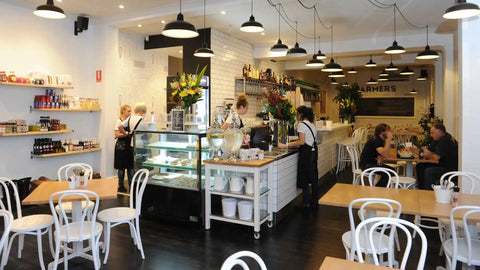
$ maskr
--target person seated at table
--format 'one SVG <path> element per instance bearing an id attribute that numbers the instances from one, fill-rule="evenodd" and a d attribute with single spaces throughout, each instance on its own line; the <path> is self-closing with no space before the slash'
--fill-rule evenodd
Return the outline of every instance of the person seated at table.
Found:
<path id="1" fill-rule="evenodd" d="M 389 125 L 382 123 L 376 126 L 375 131 L 374 138 L 370 139 L 365 145 L 361 154 L 359 164 L 360 168 L 363 170 L 373 167 L 382 167 L 390 169 L 394 169 L 389 166 L 384 164 L 383 159 L 389 155 L 390 147 L 393 134 Z M 379 173 L 381 177 L 376 186 L 386 187 L 388 183 L 388 176 L 384 173 Z"/>
<path id="2" fill-rule="evenodd" d="M 431 184 L 436 184 L 444 173 L 458 170 L 458 142 L 448 133 L 447 133 L 444 125 L 440 123 L 435 123 L 430 130 L 430 134 L 433 139 L 433 141 L 424 152 L 424 157 L 439 162 L 437 163 L 420 163 L 416 165 L 417 176 L 417 180 L 419 188 L 422 189 L 432 190 Z M 410 148 L 411 151 L 418 154 L 421 149 L 415 148 Z"/>

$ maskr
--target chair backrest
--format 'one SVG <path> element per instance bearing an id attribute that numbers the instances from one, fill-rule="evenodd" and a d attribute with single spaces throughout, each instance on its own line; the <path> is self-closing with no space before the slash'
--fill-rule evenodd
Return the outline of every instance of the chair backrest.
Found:
<path id="1" fill-rule="evenodd" d="M 20 200 L 17 187 L 15 183 L 11 179 L 4 177 L 0 177 L 0 187 L 2 195 L 2 200 L 0 200 L 0 208 L 9 211 L 13 215 L 16 211 L 16 218 L 22 218 L 22 213 L 21 209 Z"/>
<path id="2" fill-rule="evenodd" d="M 409 228 L 416 232 L 420 236 L 422 244 L 420 255 L 417 266 L 417 270 L 423 270 L 425 262 L 427 249 L 427 240 L 425 235 L 421 229 L 416 225 L 408 221 L 402 219 L 387 217 L 375 217 L 363 221 L 358 225 L 355 234 L 355 243 L 357 243 L 355 249 L 357 252 L 357 258 L 360 263 L 364 263 L 363 257 L 358 246 L 360 239 L 360 232 L 365 231 L 364 227 L 368 228 L 368 237 L 366 241 L 367 245 L 372 250 L 372 254 L 375 264 L 379 266 L 379 262 L 376 250 L 381 249 L 381 242 L 377 245 L 373 239 L 374 232 L 378 232 L 380 227 L 382 233 L 384 233 L 383 228 L 387 227 L 391 228 L 388 234 L 388 249 L 394 252 L 394 239 L 396 236 L 396 232 L 400 229 L 403 231 L 406 237 L 406 244 L 401 250 L 403 251 L 403 255 L 400 266 L 400 269 L 405 269 L 412 245 L 412 236 Z M 389 267 L 393 267 L 393 257 L 389 256 L 388 265 Z"/>
<path id="3" fill-rule="evenodd" d="M 0 254 L 7 241 L 12 225 L 14 219 L 12 214 L 7 210 L 2 210 L 4 209 L 0 210 L 0 217 L 3 217 L 4 221 L 3 231 L 2 235 L 0 239 Z"/>
<path id="4" fill-rule="evenodd" d="M 459 206 L 452 209 L 450 215 L 450 225 L 453 244 L 453 251 L 451 264 L 451 269 L 455 270 L 457 262 L 458 250 L 458 243 L 459 237 L 457 234 L 457 229 L 454 218 L 455 212 L 460 211 L 464 212 L 462 220 L 463 230 L 463 237 L 459 238 L 466 242 L 467 254 L 462 254 L 462 257 L 467 257 L 467 264 L 470 265 L 472 264 L 472 259 L 478 259 L 478 254 L 472 254 L 472 240 L 478 242 L 478 229 L 475 222 L 468 222 L 469 216 L 473 214 L 480 214 L 480 206 Z"/>
<path id="5" fill-rule="evenodd" d="M 359 166 L 358 151 L 356 147 L 351 145 L 347 145 L 346 147 L 352 164 L 352 171 L 354 174 L 355 176 L 355 172 L 359 169 Z"/>
<path id="6" fill-rule="evenodd" d="M 94 232 L 95 223 L 98 210 L 99 200 L 98 195 L 94 192 L 86 190 L 64 190 L 52 194 L 49 199 L 49 203 L 52 214 L 54 218 L 55 228 L 58 232 L 62 224 L 66 227 L 67 242 L 70 242 L 70 238 L 73 233 L 79 233 L 79 235 L 75 235 L 75 237 L 80 237 L 84 236 L 88 232 Z M 90 201 L 92 201 L 89 197 L 94 197 L 95 204 L 91 216 L 91 228 L 86 228 L 85 222 L 87 221 L 88 212 L 91 210 L 87 207 L 80 207 L 80 213 L 75 216 L 80 216 L 80 220 L 69 220 L 65 211 L 63 202 L 67 201 L 71 201 L 73 199 L 76 201 L 86 201 L 86 205 L 89 205 Z M 57 214 L 55 207 L 54 198 L 59 196 L 58 204 L 60 210 Z M 79 228 L 79 230 L 73 229 L 77 227 Z"/>
<path id="7" fill-rule="evenodd" d="M 445 181 L 450 182 L 452 182 L 453 178 L 461 176 L 462 178 L 461 187 L 461 191 L 462 193 L 473 194 L 480 194 L 480 176 L 477 175 L 473 173 L 467 172 L 455 171 L 451 171 L 453 172 L 448 172 L 442 175 L 440 179 L 440 184 L 445 185 L 446 185 Z"/>
<path id="8" fill-rule="evenodd" d="M 63 181 L 68 179 L 69 176 L 73 174 L 73 170 L 78 168 L 79 169 L 89 169 L 88 178 L 90 181 L 93 177 L 93 170 L 91 166 L 91 165 L 84 163 L 70 163 L 64 165 L 59 168 L 57 172 L 58 178 L 59 181 Z"/>
<path id="9" fill-rule="evenodd" d="M 229 256 L 224 262 L 221 267 L 221 270 L 229 270 L 233 268 L 234 266 L 239 265 L 245 270 L 249 269 L 248 265 L 242 260 L 239 258 L 244 257 L 248 257 L 252 258 L 259 264 L 261 269 L 263 270 L 267 270 L 267 268 L 263 260 L 256 253 L 249 251 L 239 251 Z"/>
<path id="10" fill-rule="evenodd" d="M 137 213 L 135 214 L 140 215 L 142 199 L 145 188 L 148 181 L 149 172 L 148 170 L 144 168 L 137 171 L 134 175 L 132 181 L 132 185 L 130 188 L 130 208 L 135 208 Z M 134 199 L 135 197 L 135 201 L 134 203 Z"/>
<path id="11" fill-rule="evenodd" d="M 349 218 L 352 240 L 352 250 L 350 253 L 350 260 L 353 260 L 355 253 L 355 242 L 354 235 L 356 231 L 355 219 L 353 213 L 354 207 L 358 208 L 358 204 L 361 204 L 358 211 L 359 215 L 361 221 L 374 217 L 375 212 L 366 209 L 369 207 L 373 207 L 377 210 L 382 207 L 381 211 L 386 211 L 388 217 L 399 218 L 402 210 L 401 204 L 397 201 L 389 199 L 381 198 L 360 198 L 350 202 L 348 210 L 349 214 Z M 367 231 L 364 229 L 365 236 L 367 236 Z"/>
<path id="12" fill-rule="evenodd" d="M 382 167 L 372 167 L 362 171 L 362 172 L 360 180 L 361 180 L 361 185 L 365 185 L 364 180 L 365 177 L 368 177 L 368 181 L 370 186 L 375 186 L 375 181 L 376 173 L 382 172 L 388 176 L 388 182 L 386 187 L 391 188 L 398 188 L 399 184 L 399 177 L 397 173 L 394 170 Z"/>

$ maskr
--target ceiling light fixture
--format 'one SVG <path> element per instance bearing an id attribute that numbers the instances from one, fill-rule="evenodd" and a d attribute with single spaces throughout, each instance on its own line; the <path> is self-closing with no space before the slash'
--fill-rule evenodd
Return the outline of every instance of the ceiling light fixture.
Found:
<path id="1" fill-rule="evenodd" d="M 123 9 L 126 7 L 122 4 L 121 3 L 118 7 L 118 8 Z"/>
<path id="2" fill-rule="evenodd" d="M 197 57 L 211 57 L 215 56 L 214 52 L 207 46 L 206 37 L 206 30 L 205 26 L 206 16 L 206 0 L 204 0 L 204 13 L 203 24 L 204 34 L 203 32 L 204 40 L 202 46 L 202 47 L 196 50 L 195 51 L 193 55 Z"/>
<path id="3" fill-rule="evenodd" d="M 382 81 L 388 81 L 388 78 L 386 77 L 379 77 L 377 81 L 379 82 Z"/>
<path id="4" fill-rule="evenodd" d="M 414 71 L 406 66 L 400 73 L 400 75 L 413 75 L 414 73 Z"/>
<path id="5" fill-rule="evenodd" d="M 393 65 L 392 58 L 393 60 L 393 56 L 391 54 L 391 61 L 390 65 L 385 68 L 385 71 L 397 71 L 398 69 L 398 67 Z"/>
<path id="6" fill-rule="evenodd" d="M 339 84 L 338 81 L 336 81 L 333 77 L 331 80 L 331 84 L 334 85 L 338 85 Z"/>
<path id="7" fill-rule="evenodd" d="M 427 70 L 425 69 L 421 69 L 420 75 L 417 79 L 417 80 L 422 81 L 423 81 L 427 80 L 428 76 Z"/>
<path id="8" fill-rule="evenodd" d="M 366 84 L 372 85 L 373 84 L 379 84 L 377 83 L 379 82 L 374 79 L 373 78 L 372 76 L 371 79 L 369 81 L 368 80 Z"/>
<path id="9" fill-rule="evenodd" d="M 418 91 L 414 89 L 413 89 L 408 93 L 411 94 L 418 94 Z"/>
<path id="10" fill-rule="evenodd" d="M 345 77 L 345 75 L 343 71 L 338 71 L 340 72 L 333 72 L 328 75 L 328 77 L 334 78 L 338 78 Z"/>
<path id="11" fill-rule="evenodd" d="M 61 8 L 57 6 L 55 6 L 53 0 L 47 0 L 46 4 L 38 6 L 34 12 L 33 13 L 37 16 L 50 19 L 61 19 L 66 18 L 66 16 Z"/>
<path id="12" fill-rule="evenodd" d="M 325 54 L 321 52 L 320 45 L 321 44 L 320 39 L 320 34 L 319 37 L 319 49 L 316 55 L 316 58 L 320 60 L 326 59 L 327 58 Z"/>
<path id="13" fill-rule="evenodd" d="M 334 62 L 333 55 L 334 57 L 333 50 L 333 25 L 329 28 L 331 28 L 331 59 L 329 63 L 325 65 L 325 67 L 321 70 L 324 72 L 338 72 L 343 70 L 341 66 L 341 65 L 338 64 Z"/>
<path id="14" fill-rule="evenodd" d="M 439 54 L 435 51 L 431 50 L 429 45 L 428 44 L 428 25 L 426 25 L 427 37 L 427 44 L 424 51 L 418 53 L 416 57 L 416 59 L 424 60 L 433 59 L 439 58 Z"/>
<path id="15" fill-rule="evenodd" d="M 448 19 L 460 19 L 467 18 L 479 15 L 480 13 L 480 9 L 478 5 L 471 3 L 467 3 L 466 0 L 457 0 L 455 5 L 452 6 L 447 9 L 443 15 L 443 18 Z"/>
<path id="16" fill-rule="evenodd" d="M 346 72 L 348 72 L 348 73 L 352 74 L 356 74 L 357 72 L 358 71 L 353 68 L 352 68 Z"/>
<path id="17" fill-rule="evenodd" d="M 342 86 L 345 87 L 349 87 L 351 86 L 347 83 L 349 82 L 345 82 Z"/>
<path id="18" fill-rule="evenodd" d="M 372 58 L 372 54 L 370 54 L 370 59 L 365 65 L 365 67 L 375 67 L 378 65 L 374 62 L 373 62 Z"/>
<path id="19" fill-rule="evenodd" d="M 295 22 L 296 28 L 295 26 L 296 38 L 296 42 L 294 48 L 290 48 L 287 52 L 287 56 L 292 57 L 302 57 L 307 55 L 306 49 L 299 47 L 298 40 L 297 21 Z"/>
<path id="20" fill-rule="evenodd" d="M 281 17 L 280 12 L 280 4 L 278 4 L 278 35 L 279 35 L 278 39 L 277 44 L 273 45 L 270 49 L 271 54 L 274 56 L 285 56 L 285 55 L 289 49 L 288 46 L 282 43 L 280 36 L 281 31 L 280 30 L 280 22 L 281 24 L 280 17 Z"/>
<path id="21" fill-rule="evenodd" d="M 378 75 L 381 77 L 387 77 L 390 75 L 384 70 Z"/>
<path id="22" fill-rule="evenodd" d="M 244 32 L 254 32 L 252 33 L 260 32 L 264 31 L 263 25 L 259 22 L 255 21 L 255 17 L 253 15 L 253 0 L 251 0 L 251 15 L 249 21 L 246 22 L 242 24 L 240 30 Z"/>
<path id="23" fill-rule="evenodd" d="M 199 36 L 199 34 L 196 29 L 194 25 L 186 21 L 184 21 L 184 17 L 182 13 L 181 12 L 181 0 L 180 1 L 180 12 L 177 16 L 177 20 L 171 22 L 167 24 L 162 32 L 163 35 L 168 37 L 175 38 L 191 38 Z"/>
<path id="24" fill-rule="evenodd" d="M 312 59 L 308 60 L 306 64 L 306 66 L 311 67 L 322 67 L 324 66 L 324 62 L 316 57 L 315 50 L 316 52 L 316 37 L 315 39 L 316 33 L 316 16 L 315 18 L 316 12 L 316 8 L 314 5 L 314 47 Z"/>
<path id="25" fill-rule="evenodd" d="M 398 45 L 397 41 L 396 40 L 396 9 L 397 7 L 395 2 L 394 4 L 394 40 L 392 46 L 388 47 L 385 51 L 386 54 L 396 54 L 405 53 L 405 51 L 404 47 Z"/>

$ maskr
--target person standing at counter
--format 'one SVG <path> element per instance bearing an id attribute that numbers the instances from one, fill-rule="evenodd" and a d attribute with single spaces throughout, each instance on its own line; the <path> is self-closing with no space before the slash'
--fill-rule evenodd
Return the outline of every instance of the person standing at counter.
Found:
<path id="1" fill-rule="evenodd" d="M 123 121 L 130 117 L 132 109 L 130 105 L 123 105 L 120 109 L 120 117 L 116 120 L 115 129 L 115 137 L 117 140 L 115 145 L 114 158 L 114 168 L 118 170 L 118 192 L 126 192 L 126 189 L 124 185 L 125 171 L 127 169 L 127 177 L 130 183 L 133 176 L 133 166 L 130 166 L 131 162 L 128 162 L 132 156 L 132 149 L 130 145 L 130 137 L 124 133 L 120 132 L 118 126 L 122 124 Z"/>
<path id="2" fill-rule="evenodd" d="M 143 119 L 143 117 L 147 110 L 146 103 L 136 103 L 134 107 L 134 114 L 126 119 L 117 126 L 118 132 L 128 140 L 129 149 L 128 156 L 126 153 L 123 157 L 126 168 L 131 168 L 132 176 L 128 175 L 128 183 L 130 188 L 133 175 L 134 156 L 133 147 L 132 135 L 134 131 L 138 128 Z"/>
<path id="3" fill-rule="evenodd" d="M 288 146 L 295 147 L 299 147 L 299 153 L 297 175 L 297 186 L 302 188 L 303 198 L 302 207 L 319 207 L 317 202 L 319 193 L 318 180 L 318 171 L 317 166 L 318 152 L 314 130 L 316 130 L 313 124 L 312 124 L 314 116 L 312 109 L 305 106 L 301 106 L 297 108 L 297 114 L 296 119 L 298 122 L 297 129 L 299 140 L 286 144 L 278 142 L 278 148 L 287 148 Z M 310 194 L 310 183 L 312 187 L 311 197 Z"/>
<path id="4" fill-rule="evenodd" d="M 223 124 L 221 129 L 226 130 L 228 127 L 233 121 L 235 118 L 236 123 L 239 128 L 243 128 L 244 126 L 242 121 L 240 117 L 241 115 L 245 115 L 248 111 L 248 103 L 247 96 L 242 93 L 238 95 L 236 105 L 236 110 L 231 112 L 230 114 L 224 123 Z"/>
<path id="5" fill-rule="evenodd" d="M 360 158 L 359 165 L 362 170 L 365 170 L 372 167 L 382 167 L 394 170 L 393 168 L 383 163 L 383 159 L 389 155 L 390 147 L 393 134 L 390 127 L 386 123 L 382 123 L 376 126 L 375 131 L 374 138 L 369 140 L 365 145 L 361 154 Z M 378 173 L 381 177 L 376 186 L 386 187 L 388 183 L 388 176 L 384 173 Z"/>

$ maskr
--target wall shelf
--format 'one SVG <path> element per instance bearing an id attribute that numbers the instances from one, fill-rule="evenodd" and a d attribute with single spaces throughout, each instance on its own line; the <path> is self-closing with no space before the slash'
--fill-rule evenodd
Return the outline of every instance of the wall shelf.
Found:
<path id="1" fill-rule="evenodd" d="M 60 130 L 58 131 L 47 131 L 41 132 L 43 131 L 35 132 L 17 133 L 8 133 L 0 134 L 0 137 L 4 137 L 23 136 L 31 136 L 49 134 L 56 134 L 71 133 L 75 131 L 73 130 Z"/>
<path id="2" fill-rule="evenodd" d="M 59 112 L 82 112 L 87 111 L 91 112 L 96 111 L 101 111 L 101 109 L 46 109 L 34 108 L 30 106 L 30 112 L 35 111 L 42 111 Z"/>
<path id="3" fill-rule="evenodd" d="M 40 85 L 32 84 L 16 83 L 4 82 L 0 82 L 0 85 L 15 86 L 29 87 L 38 88 L 44 88 L 63 89 L 72 89 L 74 88 L 73 86 L 69 86 L 51 85 Z"/>
<path id="4" fill-rule="evenodd" d="M 61 156 L 70 155 L 80 154 L 85 153 L 101 151 L 101 148 L 95 148 L 97 149 L 82 150 L 59 153 L 43 154 L 38 155 L 31 153 L 31 158 L 44 158 Z"/>

